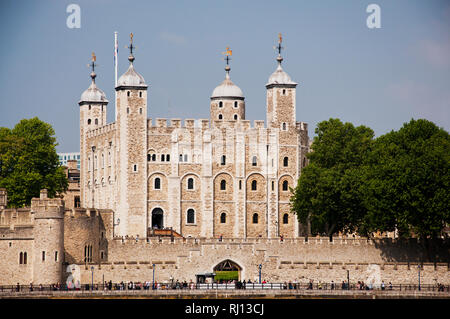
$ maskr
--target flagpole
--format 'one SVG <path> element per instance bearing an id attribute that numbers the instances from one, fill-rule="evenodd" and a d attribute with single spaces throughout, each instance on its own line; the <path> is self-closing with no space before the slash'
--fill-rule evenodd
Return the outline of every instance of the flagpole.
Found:
<path id="1" fill-rule="evenodd" d="M 115 80 L 115 87 L 117 87 L 117 83 L 118 67 L 118 32 L 116 31 L 114 32 L 115 40 L 114 56 Z M 115 119 L 117 122 L 117 115 L 118 111 L 117 106 L 117 92 L 115 89 Z"/>

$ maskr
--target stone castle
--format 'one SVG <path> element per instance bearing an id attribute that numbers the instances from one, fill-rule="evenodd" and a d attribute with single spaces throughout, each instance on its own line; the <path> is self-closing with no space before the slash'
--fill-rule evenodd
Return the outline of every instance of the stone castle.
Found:
<path id="1" fill-rule="evenodd" d="M 308 236 L 308 229 L 299 223 L 289 207 L 290 188 L 294 188 L 303 167 L 307 165 L 306 155 L 310 149 L 306 123 L 296 121 L 296 83 L 283 71 L 280 40 L 276 69 L 267 82 L 267 121 L 255 121 L 253 126 L 245 118 L 245 99 L 241 90 L 230 79 L 230 68 L 227 61 L 225 80 L 212 91 L 210 106 L 211 118 L 202 120 L 185 119 L 183 126 L 180 119 L 157 119 L 155 124 L 147 116 L 147 83 L 134 67 L 133 44 L 130 45 L 129 68 L 119 79 L 116 88 L 116 121 L 106 124 L 106 107 L 109 101 L 95 83 L 94 58 L 92 62 L 91 85 L 80 98 L 80 140 L 81 168 L 79 172 L 74 165 L 68 169 L 69 189 L 64 198 L 50 199 L 44 189 L 28 208 L 7 208 L 7 190 L 0 188 L 0 285 L 25 284 L 50 284 L 75 278 L 82 283 L 109 281 L 118 282 L 151 280 L 156 271 L 156 281 L 195 280 L 196 275 L 223 270 L 238 270 L 239 279 L 257 280 L 260 267 L 263 278 L 272 281 L 343 281 L 350 272 L 352 281 L 407 283 L 416 283 L 418 265 L 422 265 L 423 284 L 450 283 L 449 268 L 450 254 L 448 241 L 439 241 L 434 247 L 432 258 L 415 239 L 405 242 L 389 238 L 371 239 L 346 236 L 332 239 Z"/>
<path id="2" fill-rule="evenodd" d="M 281 67 L 282 57 L 278 55 L 278 66 L 267 82 L 267 126 L 261 121 L 255 121 L 253 125 L 246 119 L 244 93 L 230 79 L 230 68 L 227 63 L 225 80 L 213 90 L 210 100 L 210 119 L 186 119 L 183 126 L 180 119 L 156 119 L 156 123 L 147 117 L 147 103 L 148 85 L 134 67 L 134 57 L 132 52 L 129 57 L 129 69 L 119 78 L 116 88 L 116 122 L 106 124 L 106 109 L 108 101 L 95 82 L 96 72 L 91 72 L 92 84 L 80 97 L 81 205 L 87 207 L 113 210 L 119 222 L 115 234 L 145 237 L 150 228 L 170 228 L 185 237 L 278 237 L 298 237 L 302 229 L 291 212 L 289 201 L 291 195 L 290 188 L 294 188 L 303 167 L 307 164 L 306 154 L 309 150 L 307 123 L 296 121 L 296 84 Z"/>

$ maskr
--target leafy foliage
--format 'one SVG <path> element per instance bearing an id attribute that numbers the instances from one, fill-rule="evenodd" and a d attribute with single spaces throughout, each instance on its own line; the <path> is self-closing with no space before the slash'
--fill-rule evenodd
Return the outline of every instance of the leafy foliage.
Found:
<path id="1" fill-rule="evenodd" d="M 339 119 L 331 119 L 318 124 L 311 152 L 308 156 L 310 164 L 303 170 L 291 200 L 292 206 L 301 223 L 310 222 L 312 233 L 325 233 L 329 236 L 337 232 L 357 232 L 363 235 L 378 231 L 384 232 L 398 230 L 399 234 L 406 237 L 413 235 L 424 238 L 435 238 L 440 236 L 444 227 L 450 223 L 450 177 L 449 173 L 450 159 L 450 138 L 449 133 L 427 120 L 412 120 L 404 125 L 399 131 L 394 131 L 374 139 L 372 129 L 363 126 L 355 127 L 350 123 L 343 124 Z"/>
<path id="2" fill-rule="evenodd" d="M 67 190 L 68 183 L 63 168 L 59 166 L 58 156 L 56 152 L 56 139 L 54 136 L 55 132 L 51 126 L 35 117 L 31 119 L 23 119 L 12 129 L 0 127 L 0 187 L 6 188 L 8 192 L 8 205 L 12 207 L 22 207 L 30 204 L 32 197 L 38 197 L 41 189 L 46 188 L 50 196 L 54 196 Z"/>

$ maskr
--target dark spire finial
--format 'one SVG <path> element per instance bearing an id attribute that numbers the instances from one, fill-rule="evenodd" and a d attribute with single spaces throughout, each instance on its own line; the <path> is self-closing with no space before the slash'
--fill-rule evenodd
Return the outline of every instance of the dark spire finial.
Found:
<path id="1" fill-rule="evenodd" d="M 223 58 L 226 62 L 226 65 L 225 70 L 227 74 L 227 78 L 229 76 L 229 72 L 231 68 L 230 69 L 229 62 L 231 60 L 232 50 L 229 49 L 229 47 L 226 47 L 226 51 L 221 53 L 225 55 L 225 57 Z"/>
<path id="2" fill-rule="evenodd" d="M 96 62 L 96 56 L 94 52 L 92 52 L 92 54 L 91 63 L 87 66 L 91 68 L 91 72 L 90 76 L 91 76 L 93 82 L 95 82 L 96 73 L 95 72 L 95 67 L 98 65 L 94 62 Z"/>
<path id="3" fill-rule="evenodd" d="M 277 49 L 278 53 L 277 59 L 276 59 L 280 65 L 283 60 L 283 58 L 281 56 L 281 50 L 285 48 L 281 46 L 282 40 L 282 36 L 280 32 L 278 35 L 278 45 L 275 47 L 273 48 Z"/>
<path id="4" fill-rule="evenodd" d="M 130 54 L 128 58 L 128 59 L 132 64 L 135 59 L 133 55 L 133 49 L 135 49 L 135 46 L 133 46 L 133 35 L 134 37 L 133 33 L 130 33 L 130 44 L 127 48 L 131 49 L 130 50 Z"/>

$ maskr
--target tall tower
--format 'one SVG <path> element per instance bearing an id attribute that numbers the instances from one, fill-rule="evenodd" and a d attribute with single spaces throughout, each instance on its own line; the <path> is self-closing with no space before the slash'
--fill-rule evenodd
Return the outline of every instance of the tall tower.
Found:
<path id="1" fill-rule="evenodd" d="M 94 188 L 93 185 L 89 185 L 89 171 L 93 170 L 94 158 L 91 158 L 93 153 L 91 145 L 87 145 L 87 133 L 91 130 L 106 125 L 106 106 L 108 103 L 104 92 L 97 87 L 95 82 L 96 76 L 95 69 L 96 63 L 96 57 L 94 53 L 92 53 L 92 60 L 89 66 L 91 67 L 91 72 L 90 76 L 92 81 L 88 89 L 83 92 L 79 101 L 80 111 L 80 153 L 81 169 L 80 173 L 81 185 L 80 198 L 82 207 L 93 207 L 93 196 L 92 192 Z"/>
<path id="2" fill-rule="evenodd" d="M 116 128 L 119 139 L 118 152 L 118 159 L 117 163 L 118 167 L 118 216 L 121 222 L 118 227 L 118 235 L 123 236 L 128 235 L 145 237 L 147 228 L 147 163 L 146 159 L 147 149 L 147 86 L 144 79 L 134 68 L 133 63 L 135 59 L 133 55 L 133 35 L 131 32 L 129 45 L 130 53 L 128 59 L 130 63 L 128 70 L 119 78 L 116 88 L 117 96 L 117 115 Z"/>
<path id="3" fill-rule="evenodd" d="M 279 39 L 277 48 L 278 52 L 277 63 L 278 61 L 278 66 L 274 73 L 270 76 L 267 85 L 266 83 L 267 95 L 267 126 L 271 128 L 275 127 L 285 131 L 295 127 L 296 123 L 296 89 L 297 83 L 293 82 L 287 73 L 282 69 L 281 64 L 283 60 L 281 56 L 281 51 L 283 47 L 281 46 L 282 40 L 281 34 L 279 34 Z"/>
<path id="4" fill-rule="evenodd" d="M 211 95 L 210 110 L 211 122 L 218 120 L 228 121 L 245 120 L 245 99 L 241 89 L 232 82 L 229 74 L 231 69 L 229 65 L 230 56 L 232 55 L 232 51 L 227 46 L 225 54 L 226 65 L 225 69 L 226 73 L 225 80 L 218 86 L 214 90 Z"/>

